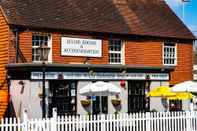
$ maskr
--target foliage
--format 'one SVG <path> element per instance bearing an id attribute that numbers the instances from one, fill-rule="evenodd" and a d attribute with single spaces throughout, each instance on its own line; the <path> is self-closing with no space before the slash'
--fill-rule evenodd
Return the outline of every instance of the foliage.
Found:
<path id="1" fill-rule="evenodd" d="M 119 99 L 112 99 L 111 101 L 114 106 L 117 106 L 121 104 L 121 100 Z"/>
<path id="2" fill-rule="evenodd" d="M 91 100 L 81 100 L 81 102 L 82 106 L 86 107 L 90 105 L 91 104 Z"/>

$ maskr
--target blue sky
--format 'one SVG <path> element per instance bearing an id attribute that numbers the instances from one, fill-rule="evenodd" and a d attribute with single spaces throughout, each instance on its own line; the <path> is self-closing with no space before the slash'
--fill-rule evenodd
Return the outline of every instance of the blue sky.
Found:
<path id="1" fill-rule="evenodd" d="M 197 0 L 190 0 L 190 2 L 185 2 L 184 5 L 184 18 L 183 15 L 183 4 L 182 0 L 166 0 L 166 1 L 177 15 L 184 22 L 195 35 L 197 35 Z"/>

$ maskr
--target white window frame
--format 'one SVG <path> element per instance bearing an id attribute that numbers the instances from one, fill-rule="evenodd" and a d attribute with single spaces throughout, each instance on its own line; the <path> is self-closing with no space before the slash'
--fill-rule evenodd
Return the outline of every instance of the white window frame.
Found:
<path id="1" fill-rule="evenodd" d="M 125 52 L 125 44 L 123 43 L 126 43 L 122 40 L 118 39 L 110 39 L 109 41 L 108 50 L 108 56 L 109 58 L 107 59 L 110 60 L 110 55 L 111 53 L 120 54 L 121 55 L 120 58 L 120 62 L 119 63 L 115 62 L 111 62 L 109 61 L 109 64 L 125 64 L 125 59 L 124 61 L 125 55 L 124 56 Z M 111 51 L 109 47 L 110 43 L 111 40 L 120 40 L 121 42 L 121 50 L 119 51 Z"/>
<path id="2" fill-rule="evenodd" d="M 35 63 L 39 63 L 43 61 L 35 60 L 33 58 L 33 49 L 39 48 L 41 46 L 34 46 L 33 43 L 33 37 L 34 35 L 37 36 L 35 35 L 40 36 L 48 36 L 48 40 L 47 45 L 50 49 L 48 56 L 48 60 L 45 62 L 52 63 L 52 35 L 51 34 L 43 33 L 33 33 L 32 36 L 32 62 Z"/>
<path id="3" fill-rule="evenodd" d="M 177 44 L 173 42 L 164 42 L 163 45 L 163 54 L 162 52 L 163 57 L 162 62 L 163 60 L 163 65 L 166 66 L 176 66 L 177 64 Z M 169 57 L 165 57 L 165 53 L 164 49 L 167 48 L 174 48 L 175 50 L 175 52 L 174 57 L 170 57 L 169 55 Z M 165 59 L 174 59 L 174 64 L 166 63 L 165 64 Z M 164 45 L 166 44 L 174 44 L 174 47 L 173 47 L 169 45 Z"/>

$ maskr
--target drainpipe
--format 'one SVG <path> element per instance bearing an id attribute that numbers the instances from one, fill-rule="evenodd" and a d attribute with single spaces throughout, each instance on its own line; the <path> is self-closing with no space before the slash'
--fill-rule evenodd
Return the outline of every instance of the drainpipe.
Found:
<path id="1" fill-rule="evenodd" d="M 15 43 L 16 55 L 15 53 L 16 59 L 16 63 L 20 62 L 19 61 L 18 57 L 19 55 L 19 50 L 18 52 L 19 48 L 19 32 L 17 28 L 14 28 L 13 31 L 15 34 Z"/>

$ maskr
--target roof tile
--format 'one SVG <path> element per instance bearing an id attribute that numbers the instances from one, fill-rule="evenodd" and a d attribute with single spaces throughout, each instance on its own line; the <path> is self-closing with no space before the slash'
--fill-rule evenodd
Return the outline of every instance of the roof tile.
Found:
<path id="1" fill-rule="evenodd" d="M 169 37 L 187 39 L 196 39 L 191 32 L 181 21 L 173 12 L 163 0 L 98 0 L 1 0 L 0 4 L 3 10 L 6 15 L 9 24 L 18 25 L 41 28 L 61 29 L 66 30 L 75 30 L 97 32 L 113 33 L 126 34 L 143 35 L 150 36 Z"/>

